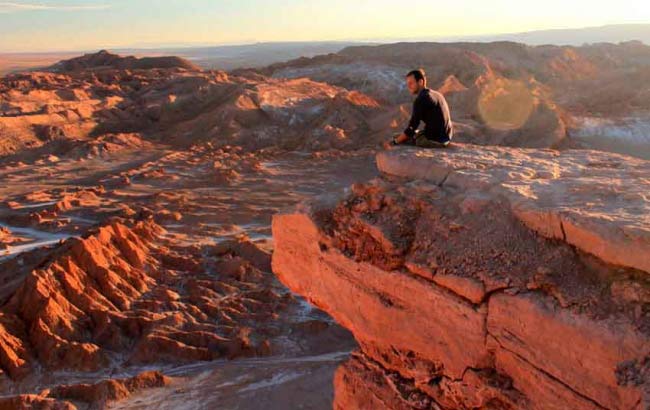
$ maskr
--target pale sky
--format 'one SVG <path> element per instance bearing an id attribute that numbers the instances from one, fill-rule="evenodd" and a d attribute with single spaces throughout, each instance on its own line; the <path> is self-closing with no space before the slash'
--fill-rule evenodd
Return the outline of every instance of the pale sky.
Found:
<path id="1" fill-rule="evenodd" d="M 0 1 L 0 51 L 53 51 L 188 44 L 213 44 L 285 41 L 399 39 L 507 33 L 542 29 L 571 28 L 626 23 L 650 23 L 650 0 L 542 0 L 449 0 L 445 1 L 423 0 L 33 0 Z"/>

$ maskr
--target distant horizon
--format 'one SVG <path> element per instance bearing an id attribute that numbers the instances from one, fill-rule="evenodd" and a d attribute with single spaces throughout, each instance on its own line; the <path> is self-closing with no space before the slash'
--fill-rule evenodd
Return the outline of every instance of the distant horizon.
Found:
<path id="1" fill-rule="evenodd" d="M 616 25 L 650 25 L 650 8 L 639 0 L 619 0 L 615 7 L 596 3 L 588 5 L 563 0 L 521 1 L 515 4 L 508 0 L 494 0 L 488 3 L 481 0 L 458 0 L 452 3 L 433 3 L 428 0 L 413 0 L 406 2 L 391 0 L 362 0 L 355 2 L 344 0 L 242 0 L 235 2 L 225 0 L 160 0 L 154 3 L 143 0 L 15 0 L 8 2 L 0 1 L 0 53 L 34 52 L 65 52 L 106 49 L 201 47 L 287 42 L 388 42 L 421 40 L 438 41 L 453 38 L 486 37 L 552 30 L 569 30 Z"/>
<path id="2" fill-rule="evenodd" d="M 527 44 L 524 40 L 508 40 L 509 37 L 526 36 L 544 33 L 557 33 L 573 31 L 577 32 L 584 31 L 611 28 L 627 28 L 636 27 L 648 29 L 648 35 L 650 39 L 650 23 L 624 23 L 622 24 L 611 24 L 595 26 L 568 28 L 556 28 L 518 32 L 491 33 L 463 36 L 422 37 L 351 39 L 313 40 L 288 40 L 256 41 L 213 43 L 192 42 L 137 44 L 111 46 L 107 45 L 78 49 L 51 49 L 18 51 L 0 49 L 0 54 L 60 54 L 93 53 L 102 50 L 107 50 L 115 52 L 126 51 L 154 51 L 178 49 L 189 49 L 232 47 L 243 47 L 260 45 L 305 44 L 336 44 L 340 43 L 344 45 L 363 44 L 377 45 L 404 42 L 439 42 L 443 43 L 464 42 L 475 42 L 479 43 L 508 41 Z M 613 41 L 602 41 L 616 43 L 623 41 L 640 41 L 650 45 L 650 40 L 629 38 L 629 40 Z M 547 43 L 553 45 L 579 45 L 570 43 L 563 44 Z"/>

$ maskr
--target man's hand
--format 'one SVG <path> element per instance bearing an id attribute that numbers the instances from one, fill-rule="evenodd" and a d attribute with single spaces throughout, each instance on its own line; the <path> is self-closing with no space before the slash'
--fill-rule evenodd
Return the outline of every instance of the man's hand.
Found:
<path id="1" fill-rule="evenodd" d="M 383 145 L 386 150 L 391 149 L 398 145 L 400 145 L 403 143 L 408 140 L 408 136 L 404 134 L 400 134 L 392 139 L 392 140 L 385 143 Z"/>
<path id="2" fill-rule="evenodd" d="M 383 148 L 386 150 L 390 150 L 394 149 L 396 145 L 394 144 L 394 140 L 392 139 L 389 141 L 387 141 L 383 143 Z"/>

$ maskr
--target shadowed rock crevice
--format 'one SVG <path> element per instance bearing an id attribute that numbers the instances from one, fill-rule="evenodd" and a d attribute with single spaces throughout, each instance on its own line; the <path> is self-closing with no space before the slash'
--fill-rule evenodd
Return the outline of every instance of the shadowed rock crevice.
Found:
<path id="1" fill-rule="evenodd" d="M 602 406 L 591 398 L 585 396 L 579 392 L 575 390 L 572 386 L 568 385 L 543 369 L 538 367 L 526 360 L 527 359 L 514 352 L 509 350 L 499 343 L 497 339 L 492 337 L 490 340 L 498 344 L 498 348 L 503 350 L 509 354 L 516 356 L 517 359 L 525 363 L 536 371 L 542 374 L 551 381 L 556 383 L 563 388 L 568 390 L 586 403 L 588 403 L 595 409 L 603 410 L 607 410 L 607 408 Z"/>

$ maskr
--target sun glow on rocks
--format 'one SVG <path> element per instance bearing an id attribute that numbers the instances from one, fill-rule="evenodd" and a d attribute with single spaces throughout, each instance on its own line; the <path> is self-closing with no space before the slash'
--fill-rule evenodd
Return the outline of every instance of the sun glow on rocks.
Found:
<path id="1" fill-rule="evenodd" d="M 535 98 L 526 84 L 521 81 L 501 78 L 491 80 L 483 89 L 480 97 L 478 101 L 478 107 L 479 113 L 485 124 L 491 128 L 505 131 L 519 129 L 525 124 L 532 113 L 535 105 Z"/>

